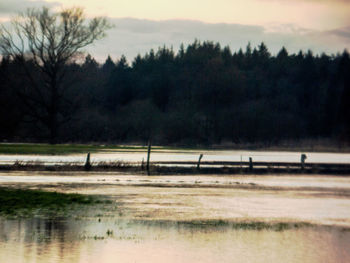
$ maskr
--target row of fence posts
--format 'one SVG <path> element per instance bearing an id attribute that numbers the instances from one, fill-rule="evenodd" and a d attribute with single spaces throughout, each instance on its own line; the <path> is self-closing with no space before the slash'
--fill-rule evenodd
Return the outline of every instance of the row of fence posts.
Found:
<path id="1" fill-rule="evenodd" d="M 304 170 L 305 168 L 305 161 L 307 158 L 306 154 L 301 154 L 301 170 Z M 252 171 L 253 169 L 253 161 L 252 157 L 249 157 L 249 171 Z M 200 163 L 203 156 L 203 154 L 200 154 L 197 165 L 197 170 L 200 170 Z M 242 168 L 242 155 L 241 158 L 241 163 L 240 167 Z"/>
<path id="2" fill-rule="evenodd" d="M 301 154 L 301 170 L 304 170 L 305 168 L 305 161 L 307 158 L 306 154 Z M 253 169 L 253 162 L 252 157 L 249 157 L 249 170 L 252 171 Z"/>
<path id="3" fill-rule="evenodd" d="M 148 144 L 147 155 L 147 159 L 146 166 L 147 174 L 150 175 L 150 162 L 151 146 L 151 142 L 150 140 Z M 86 162 L 85 160 L 84 169 L 88 172 L 91 168 L 90 153 L 87 153 Z M 305 161 L 307 158 L 306 154 L 301 154 L 301 170 L 304 170 L 305 168 Z M 200 164 L 203 157 L 203 154 L 200 154 L 199 157 L 197 164 L 197 170 L 200 170 Z M 253 161 L 252 157 L 249 157 L 249 171 L 252 171 L 253 169 Z M 141 168 L 143 171 L 144 167 L 144 159 L 142 159 Z M 241 168 L 242 166 L 242 155 L 241 157 Z"/>
<path id="4" fill-rule="evenodd" d="M 147 155 L 147 159 L 146 166 L 147 174 L 150 175 L 150 163 L 151 145 L 151 141 L 149 141 L 148 146 Z M 90 153 L 87 153 L 86 160 L 85 159 L 84 169 L 87 171 L 89 171 L 91 168 Z M 142 159 L 141 168 L 143 171 L 144 167 L 144 159 Z M 198 170 L 199 168 L 199 163 L 198 165 Z M 200 163 L 200 160 L 199 161 Z"/>

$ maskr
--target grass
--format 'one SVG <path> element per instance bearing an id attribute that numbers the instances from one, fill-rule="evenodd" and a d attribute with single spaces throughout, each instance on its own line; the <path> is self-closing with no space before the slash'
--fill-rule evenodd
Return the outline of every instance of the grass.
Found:
<path id="1" fill-rule="evenodd" d="M 75 194 L 67 194 L 37 190 L 29 190 L 13 189 L 0 187 L 0 215 L 8 217 L 30 217 L 36 215 L 41 215 L 53 217 L 64 214 L 77 206 L 84 206 L 102 203 L 108 201 L 102 201 L 94 197 L 85 195 Z"/>
<path id="2" fill-rule="evenodd" d="M 58 144 L 52 145 L 48 144 L 22 143 L 0 143 L 0 154 L 31 154 L 54 155 L 61 155 L 68 154 L 93 152 L 104 151 L 112 151 L 110 150 L 118 151 L 122 150 L 124 151 L 131 150 L 129 151 L 142 150 L 147 151 L 147 146 L 130 146 L 108 145 L 102 145 L 64 144 Z M 152 150 L 158 150 L 169 149 L 162 147 L 156 146 L 152 146 Z"/>
<path id="3" fill-rule="evenodd" d="M 54 145 L 46 144 L 0 144 L 0 154 L 39 154 L 54 155 L 78 153 L 96 152 L 111 149 L 120 149 L 123 147 L 114 146 L 92 145 L 67 144 L 58 144 Z"/>
<path id="4" fill-rule="evenodd" d="M 321 141 L 305 140 L 303 141 L 295 141 L 273 145 L 257 144 L 235 144 L 204 146 L 152 146 L 152 152 L 173 151 L 187 153 L 192 151 L 221 150 L 253 150 L 262 151 L 260 150 L 269 151 L 294 151 L 298 152 L 302 151 L 321 152 L 350 152 L 350 146 L 343 146 L 331 141 Z M 81 153 L 104 151 L 147 151 L 147 146 L 121 145 L 73 144 L 56 144 L 56 145 L 32 143 L 0 143 L 0 154 L 44 154 L 53 155 Z"/>

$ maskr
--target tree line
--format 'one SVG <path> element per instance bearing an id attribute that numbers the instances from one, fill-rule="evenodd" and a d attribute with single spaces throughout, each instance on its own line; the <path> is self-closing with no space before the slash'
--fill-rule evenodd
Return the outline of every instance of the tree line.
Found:
<path id="1" fill-rule="evenodd" d="M 64 92 L 57 94 L 55 105 L 57 112 L 54 136 L 49 121 L 45 119 L 45 114 L 50 106 L 46 81 L 37 70 L 33 58 L 10 58 L 3 55 L 0 66 L 0 141 L 48 141 L 54 137 L 54 142 L 106 142 L 110 143 L 147 142 L 150 138 L 155 143 L 170 145 L 207 145 L 225 143 L 257 143 L 276 144 L 284 140 L 297 140 L 315 138 L 325 138 L 346 144 L 350 142 L 350 60 L 348 51 L 334 55 L 321 54 L 316 56 L 310 51 L 291 54 L 283 47 L 276 55 L 272 55 L 264 43 L 252 48 L 249 43 L 245 49 L 234 52 L 211 41 L 201 42 L 197 40 L 187 46 L 182 45 L 177 52 L 167 47 L 160 47 L 157 51 L 151 50 L 146 54 L 136 56 L 130 64 L 123 55 L 118 61 L 108 56 L 105 62 L 100 64 L 90 54 L 78 60 L 65 61 L 60 67 L 65 76 L 61 83 Z M 31 80 L 36 82 L 36 89 L 29 88 Z M 31 71 L 32 80 L 28 78 L 25 71 Z M 26 67 L 19 66 L 24 62 Z"/>

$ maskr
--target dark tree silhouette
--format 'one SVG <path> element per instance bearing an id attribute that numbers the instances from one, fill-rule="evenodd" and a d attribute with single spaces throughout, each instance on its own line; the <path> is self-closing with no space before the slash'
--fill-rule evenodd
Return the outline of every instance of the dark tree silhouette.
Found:
<path id="1" fill-rule="evenodd" d="M 314 54 L 310 51 L 291 54 L 283 46 L 276 55 L 271 54 L 264 42 L 254 48 L 250 45 L 233 53 L 229 48 L 210 41 L 202 42 L 197 40 L 187 46 L 182 45 L 176 54 L 171 48 L 161 47 L 156 51 L 152 50 L 144 55 L 137 55 L 130 65 L 124 56 L 114 62 L 110 56 L 101 66 L 91 55 L 86 56 L 83 62 L 62 64 L 60 70 L 66 74 L 58 89 L 66 89 L 65 95 L 59 101 L 60 110 L 57 117 L 61 121 L 73 115 L 73 119 L 64 124 L 59 135 L 60 141 L 87 142 L 110 142 L 117 143 L 140 142 L 147 143 L 152 136 L 152 142 L 158 144 L 207 145 L 225 143 L 253 143 L 257 145 L 274 145 L 286 142 L 294 143 L 300 140 L 330 141 L 338 147 L 350 142 L 350 106 L 350 59 L 347 51 L 336 55 Z M 4 57 L 0 65 L 0 122 L 5 124 L 0 127 L 0 138 L 10 140 L 42 140 L 43 122 L 38 118 L 30 125 L 14 103 L 20 99 L 31 104 L 16 103 L 26 110 L 32 106 L 31 113 L 37 113 L 38 117 L 49 116 L 42 103 L 47 100 L 39 100 L 41 93 L 50 99 L 49 86 L 45 82 L 50 79 L 41 72 L 31 56 L 25 55 L 25 60 Z M 18 76 L 25 73 L 26 67 L 40 89 L 30 86 L 31 82 Z M 69 72 L 79 73 L 79 81 L 71 90 L 67 84 L 73 79 Z M 78 101 L 78 108 L 74 113 L 68 101 Z M 23 100 L 24 95 L 32 98 Z"/>
<path id="2" fill-rule="evenodd" d="M 67 108 L 71 103 L 69 98 L 65 97 L 65 93 L 69 86 L 64 80 L 67 73 L 65 65 L 73 61 L 81 48 L 86 46 L 103 37 L 109 26 L 105 18 L 94 18 L 87 22 L 84 16 L 83 10 L 79 8 L 66 9 L 58 13 L 51 13 L 47 7 L 40 10 L 36 9 L 29 9 L 11 21 L 11 27 L 8 28 L 2 25 L 0 29 L 0 50 L 3 56 L 15 60 L 23 67 L 23 72 L 26 77 L 26 82 L 22 83 L 23 87 L 19 92 L 21 98 L 27 109 L 26 113 L 31 119 L 39 121 L 48 128 L 50 135 L 50 142 L 55 144 L 57 137 L 57 133 L 60 125 L 69 119 Z"/>

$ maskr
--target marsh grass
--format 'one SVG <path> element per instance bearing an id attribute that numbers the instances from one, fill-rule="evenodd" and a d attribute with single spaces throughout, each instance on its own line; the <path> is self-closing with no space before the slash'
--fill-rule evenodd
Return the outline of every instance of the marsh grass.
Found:
<path id="1" fill-rule="evenodd" d="M 30 217 L 35 215 L 52 217 L 65 215 L 68 212 L 75 208 L 88 205 L 101 204 L 109 201 L 100 200 L 95 197 L 91 196 L 76 194 L 67 194 L 37 190 L 31 190 L 13 189 L 0 187 L 0 215 L 8 217 Z"/>
<path id="2" fill-rule="evenodd" d="M 84 167 L 84 162 L 66 162 L 62 161 L 54 162 L 45 162 L 36 160 L 32 161 L 28 161 L 16 160 L 12 164 L 6 163 L 8 164 L 0 164 L 0 170 L 11 171 L 21 170 L 22 171 L 87 171 L 85 165 Z M 96 171 L 117 170 L 122 170 L 125 172 L 135 172 L 140 171 L 140 164 L 136 162 L 128 162 L 120 160 L 115 161 L 101 162 L 92 162 L 90 167 L 88 171 L 92 170 Z"/>
<path id="3" fill-rule="evenodd" d="M 222 228 L 226 229 L 229 228 L 237 230 L 253 230 L 260 231 L 264 230 L 275 231 L 283 231 L 292 229 L 296 229 L 308 227 L 313 227 L 314 225 L 304 222 L 268 222 L 256 221 L 238 222 L 222 220 L 202 220 L 180 221 L 156 221 L 152 222 L 152 221 L 145 220 L 140 223 L 147 225 L 159 225 L 165 227 L 174 226 L 193 229 L 201 229 L 206 230 Z"/>
<path id="4" fill-rule="evenodd" d="M 106 162 L 104 161 L 91 163 L 94 168 L 110 169 L 127 168 L 135 167 L 135 166 L 139 167 L 140 165 L 139 163 L 125 162 L 127 161 L 119 160 L 115 160 L 117 161 L 111 161 Z"/>
<path id="5" fill-rule="evenodd" d="M 198 221 L 194 221 L 190 222 L 190 225 L 195 227 L 198 226 L 204 225 L 205 226 L 224 226 L 239 230 L 263 230 L 282 231 L 286 230 L 299 228 L 304 227 L 308 227 L 312 226 L 311 224 L 302 222 L 295 223 L 275 222 L 268 223 L 266 222 L 229 222 L 221 220 L 215 220 L 213 221 L 204 222 Z"/>

